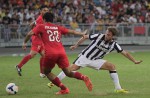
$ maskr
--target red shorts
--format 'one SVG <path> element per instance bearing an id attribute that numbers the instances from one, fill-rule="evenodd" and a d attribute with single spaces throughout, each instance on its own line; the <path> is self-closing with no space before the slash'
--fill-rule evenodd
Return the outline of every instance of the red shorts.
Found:
<path id="1" fill-rule="evenodd" d="M 32 44 L 31 49 L 31 50 L 35 51 L 39 53 L 43 51 L 44 49 L 44 45 L 42 44 L 38 44 L 36 45 Z"/>
<path id="2" fill-rule="evenodd" d="M 44 59 L 43 65 L 45 68 L 52 69 L 56 66 L 55 65 L 56 63 L 59 67 L 60 68 L 65 68 L 69 67 L 69 61 L 66 54 L 50 54 L 49 56 L 45 56 Z"/>

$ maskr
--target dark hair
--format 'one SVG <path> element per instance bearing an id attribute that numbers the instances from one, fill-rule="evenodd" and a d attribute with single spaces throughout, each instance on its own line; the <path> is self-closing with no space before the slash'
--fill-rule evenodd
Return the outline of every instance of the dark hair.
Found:
<path id="1" fill-rule="evenodd" d="M 41 11 L 43 8 L 48 8 L 48 6 L 44 5 L 43 4 L 40 8 Z"/>
<path id="2" fill-rule="evenodd" d="M 116 36 L 118 33 L 118 31 L 116 27 L 110 27 L 106 28 L 111 32 L 112 32 L 113 36 Z"/>
<path id="3" fill-rule="evenodd" d="M 44 18 L 46 22 L 53 22 L 54 16 L 52 13 L 48 12 L 46 12 L 43 16 L 43 20 Z"/>

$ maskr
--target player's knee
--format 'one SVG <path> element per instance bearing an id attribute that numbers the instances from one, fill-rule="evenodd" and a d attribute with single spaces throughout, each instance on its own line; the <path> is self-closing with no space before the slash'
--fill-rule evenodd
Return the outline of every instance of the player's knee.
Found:
<path id="1" fill-rule="evenodd" d="M 44 74 L 47 76 L 49 73 L 46 71 L 44 71 Z"/>
<path id="2" fill-rule="evenodd" d="M 72 73 L 70 72 L 72 71 L 66 71 L 64 72 L 66 76 L 71 77 L 73 77 Z"/>
<path id="3" fill-rule="evenodd" d="M 103 65 L 102 65 L 101 69 L 107 70 L 112 71 L 110 70 L 115 70 L 115 65 L 111 63 L 107 62 Z"/>
<path id="4" fill-rule="evenodd" d="M 69 77 L 71 77 L 71 76 L 70 72 L 66 72 L 65 75 Z"/>
<path id="5" fill-rule="evenodd" d="M 76 71 L 76 68 L 72 67 L 70 67 L 70 71 Z"/>
<path id="6" fill-rule="evenodd" d="M 115 70 L 115 65 L 114 64 L 110 64 L 108 67 L 110 71 Z"/>
<path id="7" fill-rule="evenodd" d="M 30 54 L 32 59 L 33 58 L 35 57 L 37 53 L 35 52 L 31 52 Z"/>
<path id="8" fill-rule="evenodd" d="M 75 71 L 79 69 L 80 69 L 80 67 L 74 64 L 75 65 L 73 65 L 70 67 L 70 71 Z"/>
<path id="9" fill-rule="evenodd" d="M 50 72 L 49 70 L 44 70 L 46 69 L 43 70 L 45 75 L 47 76 Z"/>
<path id="10" fill-rule="evenodd" d="M 67 68 L 63 69 L 63 71 L 64 72 L 66 76 L 70 77 L 74 77 L 72 76 L 74 75 L 70 68 Z"/>
<path id="11" fill-rule="evenodd" d="M 35 57 L 35 55 L 31 55 L 31 59 Z"/>

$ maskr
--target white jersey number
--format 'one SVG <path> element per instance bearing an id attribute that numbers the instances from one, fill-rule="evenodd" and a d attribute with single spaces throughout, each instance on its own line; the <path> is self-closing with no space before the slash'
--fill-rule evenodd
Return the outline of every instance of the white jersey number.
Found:
<path id="1" fill-rule="evenodd" d="M 49 35 L 49 41 L 53 41 L 60 42 L 59 35 L 58 31 L 55 31 L 47 30 L 47 32 Z"/>

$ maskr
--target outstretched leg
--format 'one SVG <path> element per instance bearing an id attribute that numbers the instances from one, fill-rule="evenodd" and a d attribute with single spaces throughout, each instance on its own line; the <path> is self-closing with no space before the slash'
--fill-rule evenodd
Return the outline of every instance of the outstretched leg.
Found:
<path id="1" fill-rule="evenodd" d="M 69 89 L 63 84 L 61 82 L 57 76 L 56 78 L 56 75 L 52 73 L 51 74 L 51 69 L 48 69 L 44 68 L 44 73 L 50 81 L 58 87 L 62 88 L 61 89 L 60 91 L 56 93 L 57 95 L 62 94 L 68 94 L 69 93 Z"/>
<path id="2" fill-rule="evenodd" d="M 80 66 L 78 66 L 74 64 L 71 66 L 70 67 L 70 71 L 74 72 L 79 69 L 80 69 Z M 58 76 L 57 76 L 59 79 L 60 80 L 64 79 L 66 76 L 64 72 L 62 72 L 64 71 L 60 72 Z M 51 82 L 46 85 L 50 88 L 51 88 L 55 85 Z"/>
<path id="3" fill-rule="evenodd" d="M 70 71 L 74 72 L 80 69 L 80 66 L 78 66 L 74 64 L 73 65 L 69 67 Z M 57 77 L 61 80 L 65 78 L 66 76 L 64 72 L 62 70 L 62 73 L 61 71 Z"/>
<path id="4" fill-rule="evenodd" d="M 21 72 L 22 70 L 21 69 L 23 66 L 24 65 L 32 58 L 38 53 L 35 51 L 33 51 L 31 50 L 30 54 L 26 55 L 21 61 L 17 66 L 16 64 L 16 68 L 19 76 L 22 76 Z"/>
<path id="5" fill-rule="evenodd" d="M 116 70 L 115 65 L 111 64 L 113 63 L 106 62 L 102 65 L 101 69 L 108 70 L 109 70 L 110 76 L 112 78 L 115 88 L 115 92 L 120 93 L 128 93 L 128 91 L 127 91 L 123 89 L 122 89 L 120 84 L 118 75 Z"/>
<path id="6" fill-rule="evenodd" d="M 70 77 L 71 78 L 75 78 L 79 80 L 83 80 L 85 83 L 89 91 L 92 91 L 93 86 L 92 85 L 91 80 L 86 76 L 78 72 L 72 72 L 69 68 L 68 66 L 68 68 L 64 68 L 62 69 L 66 76 Z"/>

